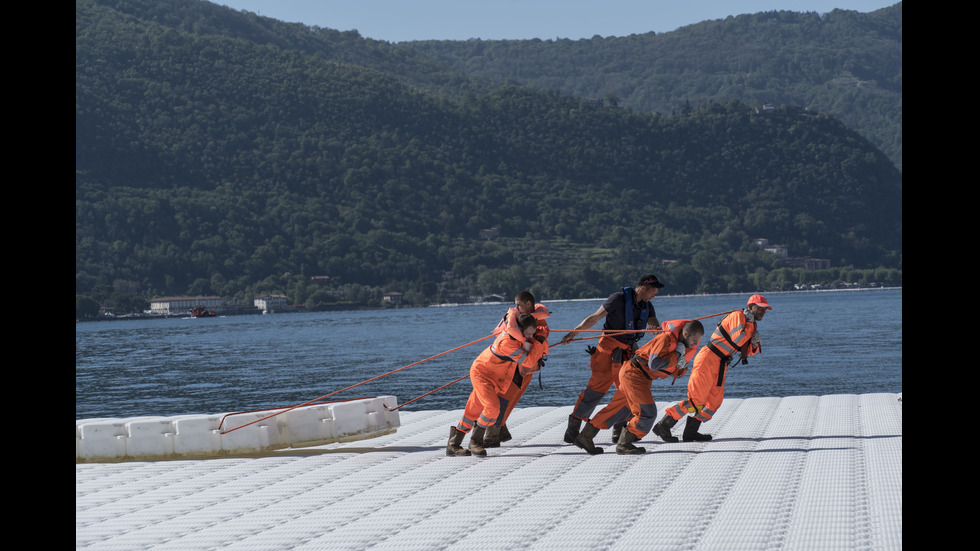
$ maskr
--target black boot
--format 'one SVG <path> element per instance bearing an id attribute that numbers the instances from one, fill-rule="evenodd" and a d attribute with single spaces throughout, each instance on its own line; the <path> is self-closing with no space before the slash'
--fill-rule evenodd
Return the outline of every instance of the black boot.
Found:
<path id="1" fill-rule="evenodd" d="M 473 455 L 480 456 L 486 456 L 487 453 L 484 447 L 484 439 L 486 428 L 477 424 L 471 432 L 471 436 L 469 442 L 468 449 Z"/>
<path id="2" fill-rule="evenodd" d="M 508 429 L 506 424 L 502 424 L 500 428 L 500 442 L 506 442 L 512 439 L 512 436 Z"/>
<path id="3" fill-rule="evenodd" d="M 654 426 L 652 431 L 664 441 L 670 443 L 677 443 L 679 439 L 671 434 L 671 430 L 677 421 L 669 415 L 665 414 L 661 421 Z"/>
<path id="4" fill-rule="evenodd" d="M 626 454 L 645 454 L 645 448 L 634 446 L 633 443 L 639 439 L 633 433 L 628 430 L 623 430 L 616 446 L 616 453 L 621 455 Z"/>
<path id="5" fill-rule="evenodd" d="M 468 456 L 471 454 L 468 449 L 461 447 L 462 440 L 466 434 L 455 427 L 451 427 L 449 439 L 447 444 L 446 455 L 449 456 Z"/>
<path id="6" fill-rule="evenodd" d="M 486 428 L 483 445 L 484 448 L 493 448 L 500 447 L 501 441 L 501 427 L 498 425 L 494 425 Z"/>
<path id="7" fill-rule="evenodd" d="M 683 435 L 683 439 L 685 442 L 700 441 L 709 441 L 712 439 L 711 435 L 699 433 L 698 430 L 701 424 L 701 421 L 689 416 L 686 423 Z"/>
<path id="8" fill-rule="evenodd" d="M 601 454 L 604 450 L 595 446 L 593 440 L 599 430 L 599 429 L 590 423 L 587 422 L 584 428 L 574 441 L 575 445 L 587 451 L 590 455 Z"/>
<path id="9" fill-rule="evenodd" d="M 612 428 L 612 443 L 618 443 L 620 439 L 623 429 L 627 423 L 621 422 L 615 424 Z"/>
<path id="10" fill-rule="evenodd" d="M 564 438 L 565 443 L 575 443 L 576 438 L 579 434 L 581 424 L 581 420 L 569 415 L 568 420 L 568 426 L 565 433 Z"/>

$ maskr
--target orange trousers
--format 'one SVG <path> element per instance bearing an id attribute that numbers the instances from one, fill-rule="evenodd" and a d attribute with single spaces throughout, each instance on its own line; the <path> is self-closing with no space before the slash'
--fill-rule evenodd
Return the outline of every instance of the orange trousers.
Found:
<path id="1" fill-rule="evenodd" d="M 617 340 L 610 337 L 603 337 L 600 341 L 595 352 L 590 356 L 590 364 L 591 376 L 585 389 L 581 392 L 571 415 L 575 418 L 582 420 L 588 420 L 599 403 L 612 386 L 619 387 L 619 373 L 623 363 L 628 362 L 632 350 L 626 345 Z M 618 363 L 613 361 L 614 353 L 623 355 Z M 616 353 L 617 348 L 622 352 Z"/>
<path id="2" fill-rule="evenodd" d="M 500 396 L 506 393 L 513 384 L 513 371 L 518 368 L 515 362 L 502 362 L 491 359 L 484 361 L 479 358 L 471 365 L 470 378 L 473 388 L 467 401 L 463 416 L 456 428 L 463 432 L 469 432 L 475 424 L 486 427 L 496 424 L 501 414 L 501 405 Z"/>
<path id="3" fill-rule="evenodd" d="M 534 374 L 524 375 L 520 385 L 513 381 L 509 388 L 500 396 L 501 415 L 497 423 L 499 426 L 505 424 L 511 413 L 522 396 L 533 380 Z"/>
<path id="4" fill-rule="evenodd" d="M 700 349 L 695 357 L 688 382 L 688 397 L 666 411 L 674 420 L 680 420 L 689 413 L 697 419 L 703 422 L 710 420 L 720 407 L 724 398 L 725 381 L 729 364 L 705 346 Z"/>
<path id="5" fill-rule="evenodd" d="M 657 411 L 656 405 L 651 391 L 653 379 L 644 372 L 642 368 L 628 363 L 619 372 L 619 386 L 610 403 L 592 418 L 589 422 L 597 428 L 606 429 L 629 418 L 626 428 L 640 439 L 648 434 L 656 421 Z"/>

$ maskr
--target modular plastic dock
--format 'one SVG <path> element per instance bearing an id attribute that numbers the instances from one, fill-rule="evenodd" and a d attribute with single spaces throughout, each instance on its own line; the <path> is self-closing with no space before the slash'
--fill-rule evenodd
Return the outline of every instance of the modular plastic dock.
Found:
<path id="1" fill-rule="evenodd" d="M 645 455 L 616 455 L 606 430 L 594 440 L 606 453 L 592 456 L 562 440 L 570 407 L 516 408 L 508 425 L 514 438 L 483 457 L 446 457 L 445 448 L 450 426 L 458 422 L 461 411 L 403 411 L 397 432 L 365 440 L 241 457 L 93 463 L 76 463 L 76 550 L 456 550 L 790 550 L 902 550 L 902 394 L 880 394 L 727 399 L 714 419 L 701 427 L 715 438 L 709 442 L 665 444 L 653 435 L 638 443 L 648 449 Z"/>
<path id="2" fill-rule="evenodd" d="M 188 415 L 172 417 L 140 417 L 120 419 L 92 419 L 76 420 L 76 461 L 148 460 L 215 457 L 253 454 L 283 449 L 308 447 L 337 442 L 367 439 L 394 432 L 399 425 L 396 396 L 384 396 L 282 409 L 207 415 Z"/>

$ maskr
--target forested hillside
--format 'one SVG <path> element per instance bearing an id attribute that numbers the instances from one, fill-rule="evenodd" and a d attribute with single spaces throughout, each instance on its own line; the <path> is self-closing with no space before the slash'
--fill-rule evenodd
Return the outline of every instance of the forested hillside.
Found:
<path id="1" fill-rule="evenodd" d="M 153 1 L 76 0 L 76 293 L 123 313 L 158 295 L 213 294 L 248 305 L 258 293 L 281 293 L 312 308 L 378 304 L 383 291 L 402 291 L 410 304 L 454 301 L 494 293 L 507 296 L 527 287 L 542 299 L 599 297 L 650 269 L 663 275 L 669 293 L 742 291 L 786 288 L 803 281 L 901 284 L 901 173 L 882 152 L 831 115 L 785 106 L 767 110 L 735 100 L 698 104 L 671 114 L 646 113 L 531 87 L 489 85 L 422 56 L 411 48 L 365 40 L 355 34 L 282 23 L 197 0 Z M 791 256 L 829 258 L 833 268 L 815 273 L 787 267 L 783 259 L 756 246 L 758 237 L 787 248 Z"/>
<path id="2" fill-rule="evenodd" d="M 902 162 L 902 2 L 868 14 L 838 9 L 826 14 L 771 11 L 703 22 L 671 32 L 588 39 L 427 41 L 409 43 L 413 48 L 468 74 L 484 76 L 495 81 L 558 90 L 561 94 L 595 98 L 642 111 L 670 114 L 680 111 L 685 104 L 723 103 L 735 98 L 751 106 L 766 104 L 802 107 L 834 115 L 885 152 L 901 170 Z"/>

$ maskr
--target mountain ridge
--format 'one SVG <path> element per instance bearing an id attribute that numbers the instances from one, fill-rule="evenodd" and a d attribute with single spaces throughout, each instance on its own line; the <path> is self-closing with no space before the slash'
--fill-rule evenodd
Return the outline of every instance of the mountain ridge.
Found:
<path id="1" fill-rule="evenodd" d="M 785 105 L 764 110 L 735 100 L 684 107 L 679 114 L 647 113 L 550 91 L 469 79 L 437 62 L 406 62 L 401 49 L 346 33 L 275 22 L 194 0 L 175 1 L 161 19 L 157 3 L 76 0 L 76 293 L 104 304 L 134 304 L 159 295 L 215 294 L 246 303 L 257 293 L 279 292 L 308 305 L 377 303 L 383 290 L 403 290 L 409 303 L 447 302 L 464 295 L 511 294 L 524 287 L 551 299 L 597 296 L 656 266 L 678 294 L 786 287 L 792 278 L 846 278 L 855 269 L 863 281 L 883 267 L 889 284 L 901 279 L 901 174 L 882 152 L 834 117 Z M 837 272 L 804 275 L 753 244 L 760 236 L 787 245 L 795 256 L 828 257 Z M 257 41 L 193 29 L 226 28 L 241 20 L 270 34 Z M 294 43 L 315 44 L 326 37 L 352 43 L 346 54 L 292 47 Z M 381 71 L 380 66 L 420 67 L 423 77 L 411 79 Z M 379 58 L 368 67 L 338 60 L 342 57 Z M 330 283 L 311 283 L 310 275 L 327 275 Z M 484 238 L 495 227 L 501 241 Z"/>

